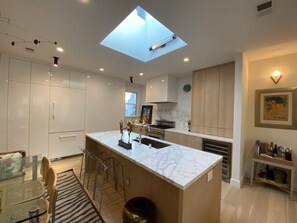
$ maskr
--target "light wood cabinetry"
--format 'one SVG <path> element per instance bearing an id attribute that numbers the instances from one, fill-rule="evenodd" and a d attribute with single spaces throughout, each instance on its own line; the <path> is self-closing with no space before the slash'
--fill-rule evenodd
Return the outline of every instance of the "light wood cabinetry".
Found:
<path id="1" fill-rule="evenodd" d="M 205 134 L 232 138 L 233 134 L 233 120 L 234 98 L 234 62 L 225 64 L 192 72 L 192 95 L 191 130 L 194 132 Z"/>
<path id="2" fill-rule="evenodd" d="M 182 145 L 193 148 L 202 150 L 202 138 L 197 136 L 189 135 L 181 133 L 173 132 L 171 132 L 165 131 L 165 140 L 170 142 Z"/>
<path id="3" fill-rule="evenodd" d="M 218 128 L 218 136 L 233 138 L 233 129 L 234 97 L 234 80 L 235 68 L 233 63 L 228 63 L 230 64 L 225 64 L 220 66 L 220 76 L 219 107 Z"/>
<path id="4" fill-rule="evenodd" d="M 177 103 L 177 98 L 178 100 L 177 93 L 177 78 L 171 75 L 163 75 L 155 78 L 149 79 L 146 84 L 146 102 L 152 102 L 150 103 L 159 102 L 172 102 Z"/>
<path id="5" fill-rule="evenodd" d="M 217 135 L 218 133 L 218 124 L 219 102 L 219 91 L 220 71 L 218 66 L 210 68 L 209 68 L 205 70 L 205 81 L 204 86 L 205 84 L 204 101 L 204 124 L 203 133 L 206 134 L 213 135 Z"/>
<path id="6" fill-rule="evenodd" d="M 165 132 L 165 140 L 171 142 L 182 145 L 185 145 L 186 143 L 186 136 L 184 134 L 172 132 Z"/>
<path id="7" fill-rule="evenodd" d="M 192 108 L 191 125 L 191 130 L 194 132 L 203 133 L 204 119 L 204 97 L 205 89 L 204 91 L 205 85 L 204 86 L 205 80 L 205 70 L 196 70 L 198 71 L 193 71 L 192 80 Z"/>
<path id="8" fill-rule="evenodd" d="M 202 138 L 200 137 L 188 135 L 186 135 L 185 138 L 185 146 L 186 146 L 197 149 L 201 150 L 202 148 Z"/>

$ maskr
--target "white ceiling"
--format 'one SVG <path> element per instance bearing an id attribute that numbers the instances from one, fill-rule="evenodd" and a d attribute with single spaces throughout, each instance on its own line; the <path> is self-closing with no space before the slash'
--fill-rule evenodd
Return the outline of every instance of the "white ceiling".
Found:
<path id="1" fill-rule="evenodd" d="M 234 60 L 235 56 L 242 52 L 246 52 L 250 60 L 260 59 L 287 53 L 297 52 L 297 0 L 274 0 L 271 12 L 260 15 L 256 12 L 256 5 L 263 2 L 263 0 L 146 0 L 139 1 L 130 0 L 0 0 L 0 8 L 1 16 L 10 18 L 12 23 L 17 25 L 24 29 L 12 27 L 0 21 L 0 32 L 4 32 L 32 42 L 35 38 L 45 41 L 44 37 L 52 41 L 57 41 L 59 46 L 63 47 L 65 51 L 61 53 L 56 52 L 54 44 L 41 44 L 35 45 L 31 43 L 11 45 L 10 43 L 16 39 L 0 34 L 0 53 L 51 63 L 53 62 L 52 56 L 60 57 L 59 65 L 66 67 L 72 67 L 86 72 L 101 73 L 97 68 L 104 67 L 104 74 L 122 78 L 128 81 L 130 76 L 134 76 L 135 83 L 144 83 L 146 78 L 168 73 L 176 75 L 189 74 L 193 70 Z M 99 44 L 138 4 L 183 39 L 188 45 L 180 49 L 146 63 L 140 61 L 105 47 Z M 25 51 L 24 47 L 35 48 L 34 54 Z M 188 64 L 183 62 L 184 57 L 190 57 Z M 137 74 L 144 73 L 142 77 Z"/>

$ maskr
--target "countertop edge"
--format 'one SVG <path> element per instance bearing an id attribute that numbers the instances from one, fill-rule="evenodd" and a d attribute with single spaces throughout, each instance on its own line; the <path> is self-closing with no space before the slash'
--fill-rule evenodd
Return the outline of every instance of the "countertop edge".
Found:
<path id="1" fill-rule="evenodd" d="M 217 136 L 202 134 L 193 132 L 189 132 L 184 130 L 173 128 L 169 128 L 171 129 L 165 129 L 166 132 L 171 132 L 185 134 L 183 135 L 195 136 L 207 139 L 210 139 L 220 141 L 226 142 L 233 143 L 233 139 L 232 138 L 228 138 Z"/>

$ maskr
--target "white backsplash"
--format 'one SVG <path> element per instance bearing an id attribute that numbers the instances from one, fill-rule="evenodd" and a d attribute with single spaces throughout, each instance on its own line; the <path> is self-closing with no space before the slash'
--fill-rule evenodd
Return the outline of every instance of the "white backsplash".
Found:
<path id="1" fill-rule="evenodd" d="M 175 121 L 175 128 L 188 131 L 188 122 L 191 118 L 191 114 L 190 111 L 184 111 L 173 109 L 159 109 L 155 108 L 154 111 L 154 112 L 156 115 L 157 116 L 156 119 L 163 119 L 173 121 Z"/>

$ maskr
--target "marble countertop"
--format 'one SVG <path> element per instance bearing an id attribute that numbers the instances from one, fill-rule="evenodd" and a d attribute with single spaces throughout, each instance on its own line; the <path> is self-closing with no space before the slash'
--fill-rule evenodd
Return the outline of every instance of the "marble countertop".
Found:
<path id="1" fill-rule="evenodd" d="M 233 143 L 233 139 L 231 138 L 220 137 L 218 136 L 208 135 L 192 132 L 187 131 L 174 128 L 169 128 L 171 129 L 167 129 L 164 131 L 179 133 L 187 135 L 195 136 L 207 139 L 215 140 L 220 141 Z"/>
<path id="2" fill-rule="evenodd" d="M 144 168 L 148 171 L 160 177 L 170 183 L 183 190 L 185 189 L 207 172 L 219 162 L 222 160 L 222 156 L 209 153 L 161 140 L 154 139 L 154 140 L 164 142 L 170 144 L 170 146 L 161 149 L 157 149 L 132 141 L 132 150 L 127 150 L 117 145 L 120 138 L 120 131 L 110 131 L 108 132 L 90 133 L 85 135 L 89 138 L 105 146 L 116 153 L 117 153 L 138 165 Z M 131 139 L 134 139 L 139 135 L 131 132 Z M 127 141 L 127 133 L 124 131 L 123 141 Z M 149 138 L 151 137 L 143 136 Z"/>

